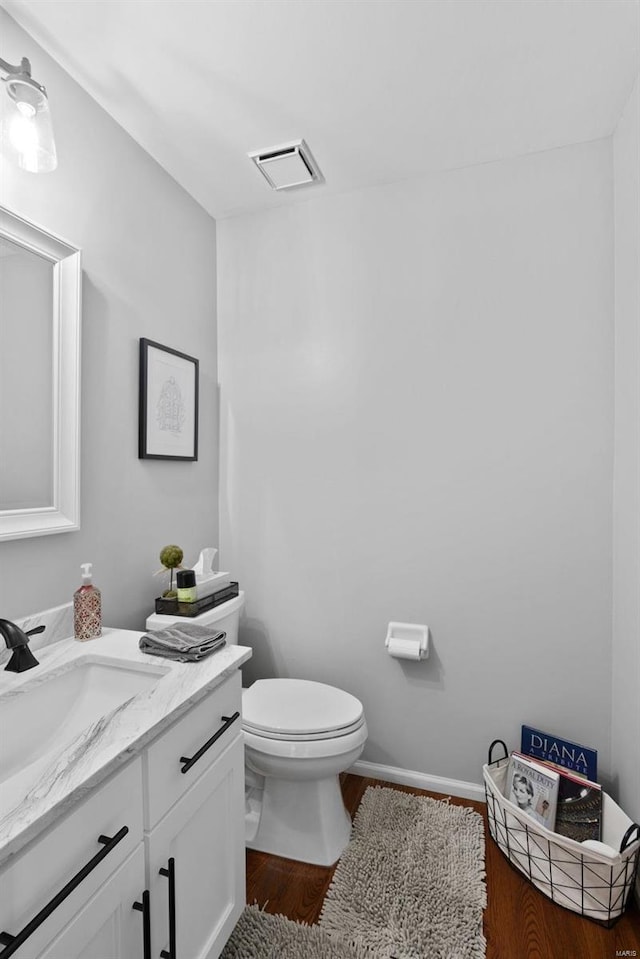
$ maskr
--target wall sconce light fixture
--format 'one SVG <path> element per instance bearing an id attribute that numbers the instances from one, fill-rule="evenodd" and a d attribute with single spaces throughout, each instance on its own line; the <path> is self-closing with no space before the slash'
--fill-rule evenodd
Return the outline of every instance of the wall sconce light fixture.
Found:
<path id="1" fill-rule="evenodd" d="M 57 157 L 46 88 L 32 78 L 30 61 L 23 57 L 19 66 L 13 66 L 0 57 L 0 69 L 8 75 L 0 78 L 5 83 L 10 105 L 3 100 L 1 138 L 2 152 L 17 158 L 19 167 L 31 173 L 48 172 L 57 168 Z"/>

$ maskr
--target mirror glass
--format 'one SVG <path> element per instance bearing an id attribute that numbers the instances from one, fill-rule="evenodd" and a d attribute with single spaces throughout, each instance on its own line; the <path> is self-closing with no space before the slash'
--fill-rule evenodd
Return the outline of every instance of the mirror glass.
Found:
<path id="1" fill-rule="evenodd" d="M 0 511 L 53 506 L 53 465 L 52 456 L 53 434 L 53 383 L 52 370 L 53 342 L 52 319 L 53 287 L 53 264 L 48 259 L 0 236 Z M 27 362 L 16 362 L 16 358 L 24 358 Z"/>
<path id="2" fill-rule="evenodd" d="M 79 528 L 79 447 L 80 250 L 8 210 L 0 207 L 0 540 L 67 531 Z"/>

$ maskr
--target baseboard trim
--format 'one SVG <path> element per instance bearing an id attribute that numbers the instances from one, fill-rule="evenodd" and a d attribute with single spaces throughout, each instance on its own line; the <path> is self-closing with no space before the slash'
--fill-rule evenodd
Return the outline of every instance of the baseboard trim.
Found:
<path id="1" fill-rule="evenodd" d="M 483 785 L 464 781 L 450 779 L 411 770 L 363 761 L 358 761 L 349 768 L 348 772 L 366 778 L 372 778 L 435 792 L 450 796 L 484 802 L 486 797 Z"/>

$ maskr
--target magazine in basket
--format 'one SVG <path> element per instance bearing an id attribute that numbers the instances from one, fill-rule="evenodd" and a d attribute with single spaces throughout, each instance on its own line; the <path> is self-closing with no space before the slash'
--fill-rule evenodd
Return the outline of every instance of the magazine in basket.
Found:
<path id="1" fill-rule="evenodd" d="M 570 838 L 578 842 L 601 839 L 603 797 L 601 785 L 557 767 L 552 764 L 547 765 L 560 774 L 556 818 L 554 832 Z"/>
<path id="2" fill-rule="evenodd" d="M 521 754 L 514 751 L 511 755 L 507 781 L 507 798 L 522 811 L 549 830 L 553 830 L 555 825 L 560 775 L 555 770 L 533 761 Z"/>

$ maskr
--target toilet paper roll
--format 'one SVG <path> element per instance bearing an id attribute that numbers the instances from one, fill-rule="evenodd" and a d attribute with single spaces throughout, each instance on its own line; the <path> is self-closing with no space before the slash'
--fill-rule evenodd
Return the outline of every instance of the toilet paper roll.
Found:
<path id="1" fill-rule="evenodd" d="M 416 661 L 422 659 L 420 643 L 420 639 L 404 639 L 391 637 L 388 642 L 388 651 L 391 656 L 395 658 L 406 659 Z"/>

